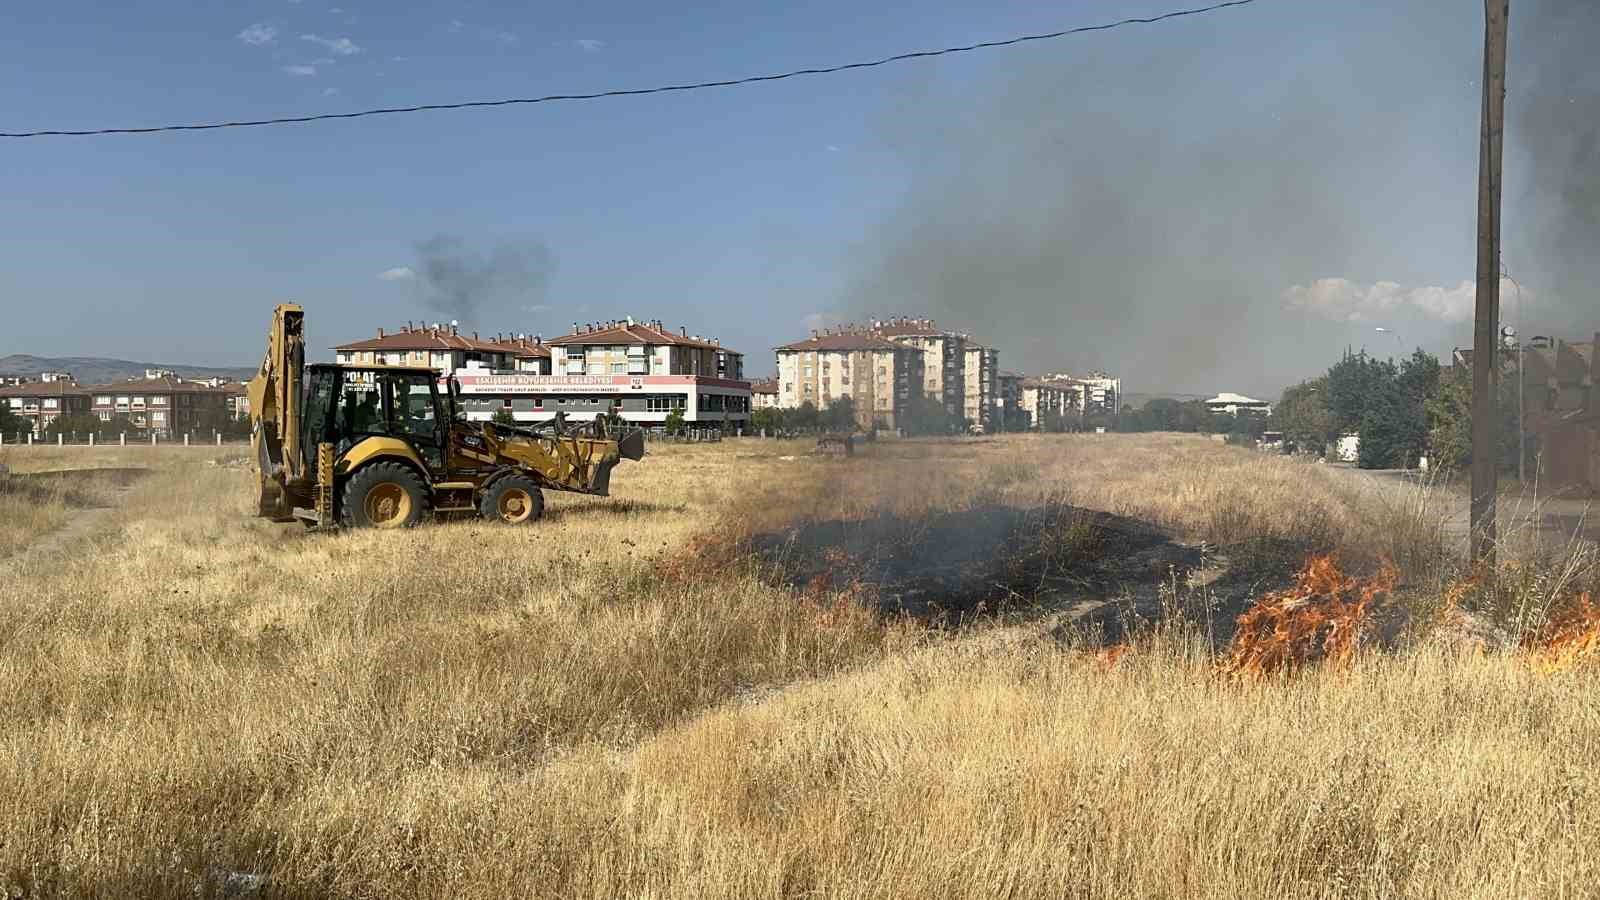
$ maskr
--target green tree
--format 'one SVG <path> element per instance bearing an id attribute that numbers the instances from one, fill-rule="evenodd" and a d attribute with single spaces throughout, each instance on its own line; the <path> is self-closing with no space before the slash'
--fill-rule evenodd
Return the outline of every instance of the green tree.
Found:
<path id="1" fill-rule="evenodd" d="M 813 431 L 819 427 L 821 417 L 818 409 L 812 401 L 806 400 L 798 407 L 787 411 L 786 423 L 790 429 L 798 431 Z"/>
<path id="2" fill-rule="evenodd" d="M 1457 366 L 1441 373 L 1437 391 L 1425 401 L 1428 429 L 1429 464 L 1437 468 L 1458 470 L 1466 468 L 1472 462 L 1471 421 L 1472 385 L 1470 369 Z M 1514 378 L 1501 376 L 1498 395 L 1499 433 L 1498 464 L 1503 471 L 1515 471 L 1518 451 L 1518 395 Z M 1530 440 L 1530 458 L 1537 452 L 1536 442 Z"/>
<path id="3" fill-rule="evenodd" d="M 938 435 L 955 433 L 962 426 L 963 421 L 960 417 L 952 415 L 946 408 L 943 403 L 924 394 L 916 396 L 910 399 L 900 417 L 900 427 L 906 433 L 912 435 Z"/>
<path id="4" fill-rule="evenodd" d="M 31 424 L 23 417 L 12 413 L 8 402 L 0 399 L 0 434 L 5 434 L 9 441 L 11 434 L 31 430 Z"/>
<path id="5" fill-rule="evenodd" d="M 826 430 L 836 432 L 852 432 L 858 429 L 857 409 L 854 399 L 848 396 L 841 396 L 830 401 L 827 407 L 821 415 L 822 425 Z"/>
<path id="6" fill-rule="evenodd" d="M 492 416 L 491 421 L 496 424 L 504 426 L 509 426 L 513 427 L 517 425 L 515 417 L 511 410 L 502 407 L 495 410 Z"/>
<path id="7" fill-rule="evenodd" d="M 1290 387 L 1285 390 L 1269 421 L 1268 429 L 1283 433 L 1286 441 L 1303 451 L 1313 452 L 1319 455 L 1337 437 L 1333 416 L 1327 405 L 1327 377 L 1323 376 Z"/>
<path id="8" fill-rule="evenodd" d="M 685 419 L 681 411 L 674 409 L 669 412 L 664 421 L 664 427 L 668 434 L 675 435 L 682 434 L 686 428 L 686 424 Z"/>
<path id="9" fill-rule="evenodd" d="M 759 432 L 770 434 L 776 433 L 781 428 L 781 410 L 774 408 L 768 407 L 753 411 L 751 415 L 751 426 Z"/>
<path id="10" fill-rule="evenodd" d="M 86 440 L 90 434 L 100 434 L 106 425 L 95 414 L 84 412 L 62 414 L 55 418 L 44 428 L 47 439 L 54 440 L 57 435 L 66 435 L 69 439 Z"/>

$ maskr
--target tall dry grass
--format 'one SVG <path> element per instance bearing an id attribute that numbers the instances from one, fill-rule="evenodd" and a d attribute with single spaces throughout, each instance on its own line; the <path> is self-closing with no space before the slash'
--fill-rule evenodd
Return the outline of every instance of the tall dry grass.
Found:
<path id="1" fill-rule="evenodd" d="M 661 448 L 617 472 L 612 500 L 553 497 L 549 520 L 528 530 L 453 523 L 403 533 L 315 535 L 251 519 L 248 471 L 176 462 L 137 484 L 72 557 L 24 558 L 4 576 L 0 625 L 0 882 L 25 896 L 190 896 L 253 890 L 284 897 L 505 896 L 1579 896 L 1597 881 L 1588 848 L 1600 834 L 1590 797 L 1600 752 L 1591 671 L 1541 676 L 1512 656 L 1457 657 L 1430 649 L 1358 657 L 1353 668 L 1251 684 L 1220 678 L 1200 646 L 1163 631 L 1108 666 L 1024 622 L 936 634 L 776 586 L 753 566 L 703 567 L 687 580 L 679 563 L 705 529 L 734 516 L 742 528 L 775 527 L 798 516 L 848 517 L 1055 498 L 1159 523 L 1198 541 L 1332 543 L 1377 556 L 1392 538 L 1363 532 L 1389 515 L 1336 473 L 1176 438 L 1091 437 L 894 445 L 849 462 L 808 457 L 803 445 L 747 442 Z"/>

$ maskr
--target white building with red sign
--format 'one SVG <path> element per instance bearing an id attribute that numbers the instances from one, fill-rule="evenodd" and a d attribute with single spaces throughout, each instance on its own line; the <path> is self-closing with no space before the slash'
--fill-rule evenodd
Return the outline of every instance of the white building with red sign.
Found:
<path id="1" fill-rule="evenodd" d="M 719 341 L 689 334 L 685 327 L 674 334 L 660 322 L 628 319 L 574 326 L 573 331 L 543 344 L 551 356 L 545 372 L 490 372 L 468 368 L 456 371 L 467 415 L 473 419 L 488 419 L 503 410 L 522 423 L 546 421 L 561 413 L 570 421 L 590 420 L 611 412 L 636 425 L 659 428 L 675 411 L 686 423 L 700 426 L 745 425 L 751 410 L 751 386 L 743 377 L 743 355 L 721 345 Z"/>
<path id="2" fill-rule="evenodd" d="M 749 421 L 750 383 L 712 376 L 678 375 L 539 375 L 519 373 L 494 373 L 475 368 L 457 371 L 462 403 L 468 420 L 488 420 L 503 409 L 519 422 L 546 422 L 562 412 L 568 421 L 587 421 L 613 411 L 631 423 L 647 427 L 661 427 L 676 410 L 686 423 L 704 426 L 730 422 L 737 427 Z"/>

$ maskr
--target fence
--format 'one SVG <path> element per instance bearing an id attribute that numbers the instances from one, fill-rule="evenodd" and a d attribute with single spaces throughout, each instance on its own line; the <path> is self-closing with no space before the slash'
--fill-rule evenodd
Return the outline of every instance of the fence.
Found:
<path id="1" fill-rule="evenodd" d="M 203 432 L 193 432 L 177 435 L 94 432 L 66 432 L 38 434 L 31 432 L 0 432 L 0 446 L 85 446 L 224 446 L 250 443 L 247 435 L 229 434 L 214 430 Z"/>

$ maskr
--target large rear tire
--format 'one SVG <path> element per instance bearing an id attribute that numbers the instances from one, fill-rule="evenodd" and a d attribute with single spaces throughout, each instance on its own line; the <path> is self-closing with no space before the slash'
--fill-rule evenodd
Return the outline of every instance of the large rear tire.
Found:
<path id="1" fill-rule="evenodd" d="M 407 466 L 392 462 L 378 462 L 361 469 L 345 483 L 339 519 L 348 527 L 407 528 L 417 525 L 427 514 L 429 503 L 428 491 L 420 477 Z"/>
<path id="2" fill-rule="evenodd" d="M 479 506 L 480 514 L 488 521 L 514 525 L 530 524 L 542 517 L 544 502 L 540 488 L 533 479 L 520 475 L 509 475 L 494 482 L 481 496 Z"/>

